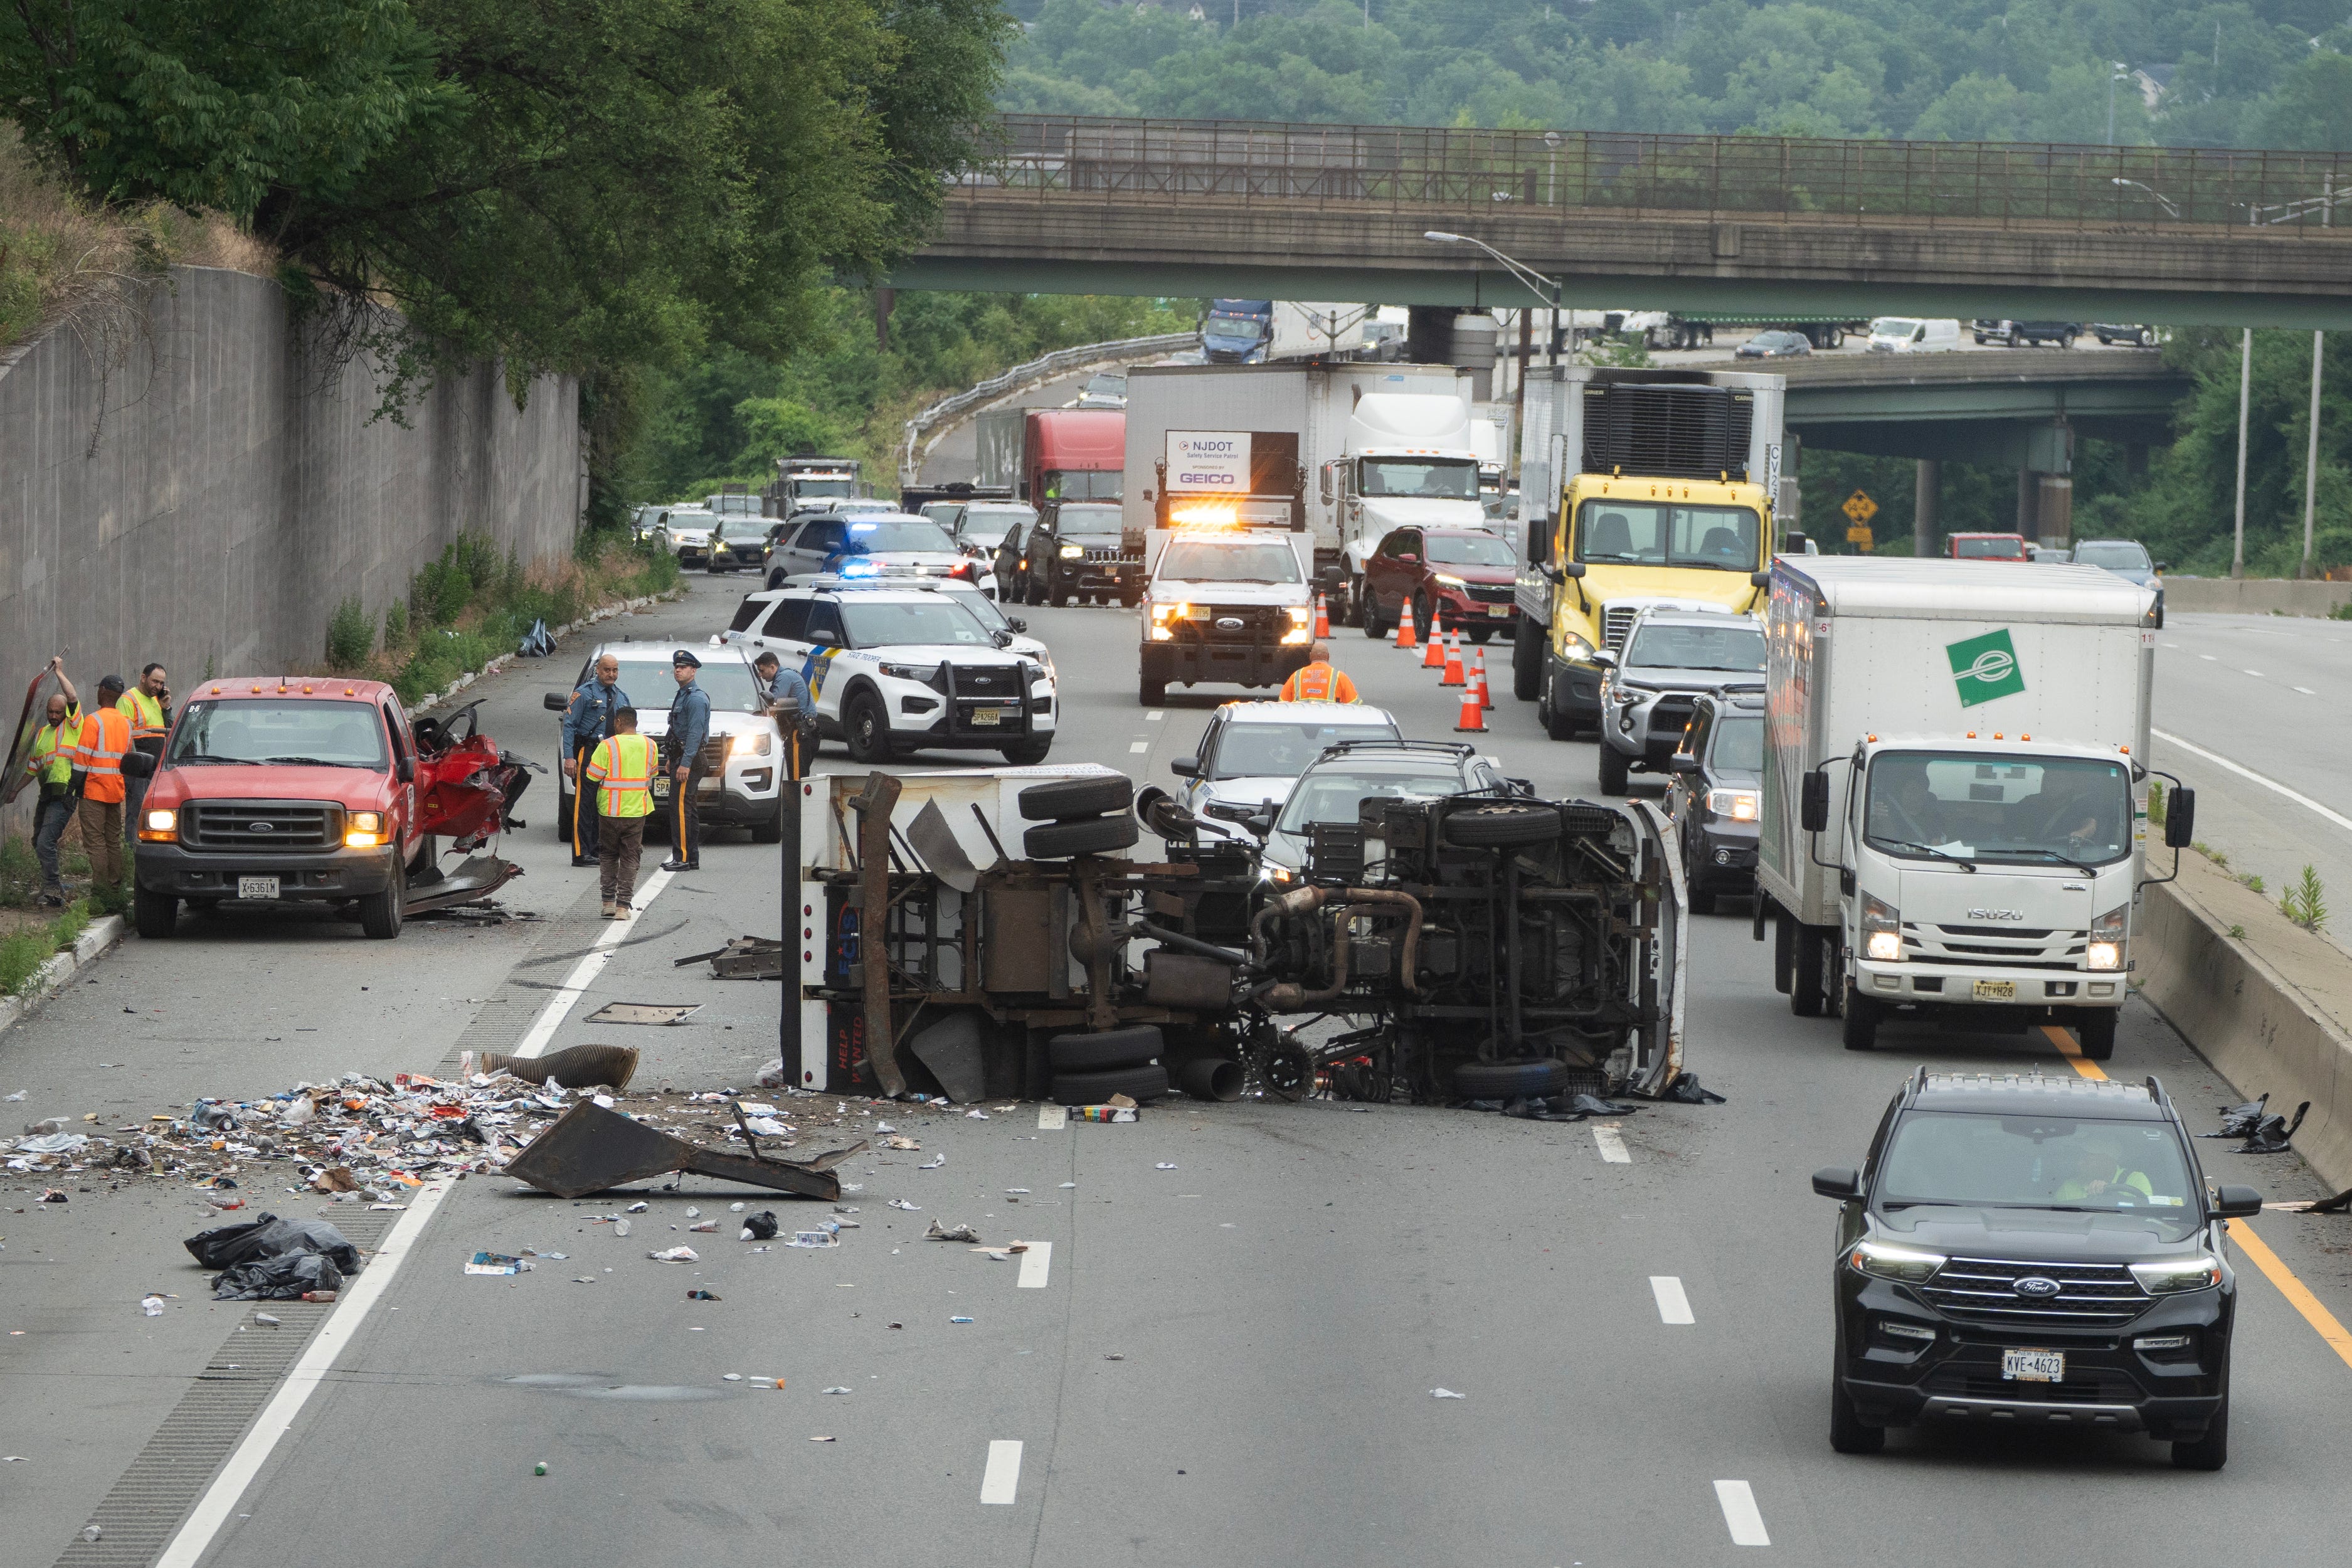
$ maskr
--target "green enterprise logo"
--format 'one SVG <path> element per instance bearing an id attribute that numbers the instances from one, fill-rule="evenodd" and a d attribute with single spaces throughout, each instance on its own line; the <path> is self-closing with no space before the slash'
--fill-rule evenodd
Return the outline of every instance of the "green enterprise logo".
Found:
<path id="1" fill-rule="evenodd" d="M 1947 650 L 1961 705 L 1964 709 L 2025 690 L 2025 685 L 2009 631 L 2002 629 L 1948 645 Z"/>

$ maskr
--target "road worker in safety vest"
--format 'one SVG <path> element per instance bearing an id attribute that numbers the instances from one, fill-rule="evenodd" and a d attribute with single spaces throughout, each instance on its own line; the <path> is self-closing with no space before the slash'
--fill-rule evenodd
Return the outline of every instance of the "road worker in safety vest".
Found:
<path id="1" fill-rule="evenodd" d="M 1351 679 L 1331 664 L 1329 644 L 1318 640 L 1309 647 L 1309 662 L 1291 675 L 1281 689 L 1280 701 L 1323 701 L 1356 704 L 1360 700 Z"/>
<path id="2" fill-rule="evenodd" d="M 607 919 L 627 919 L 631 916 L 645 827 L 653 812 L 652 782 L 659 760 L 656 742 L 637 733 L 636 710 L 624 706 L 610 714 L 612 734 L 595 745 L 584 769 L 583 786 L 597 788 L 598 859 L 602 914 Z"/>

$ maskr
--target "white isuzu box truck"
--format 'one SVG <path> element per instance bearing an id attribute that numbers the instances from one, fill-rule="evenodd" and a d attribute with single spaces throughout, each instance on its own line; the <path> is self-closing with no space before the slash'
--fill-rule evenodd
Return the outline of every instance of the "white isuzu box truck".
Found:
<path id="1" fill-rule="evenodd" d="M 1775 926 L 1775 981 L 1799 1016 L 1842 1016 L 1847 1048 L 1869 1049 L 1881 1022 L 1927 1016 L 1995 1031 L 2046 1022 L 2074 1026 L 2086 1058 L 2108 1057 L 2126 994 L 2141 858 L 2153 661 L 2153 593 L 2097 568 L 1938 560 L 1784 555 L 1773 564 L 1768 615 L 1769 699 L 1755 935 Z M 2185 844 L 2193 823 L 2193 795 L 2174 791 L 2166 842 Z"/>

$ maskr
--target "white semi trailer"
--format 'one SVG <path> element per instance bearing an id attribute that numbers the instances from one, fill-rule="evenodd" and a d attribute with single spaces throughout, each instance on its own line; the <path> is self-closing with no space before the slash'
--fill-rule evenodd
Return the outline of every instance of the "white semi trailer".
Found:
<path id="1" fill-rule="evenodd" d="M 1754 935 L 1775 931 L 1775 981 L 1799 1016 L 1841 1016 L 1847 1048 L 1870 1049 L 1882 1023 L 1932 1017 L 1979 1029 L 2072 1025 L 2086 1058 L 2107 1058 L 2128 985 L 2147 794 L 2155 594 L 2097 568 L 1870 557 L 1780 556 L 1772 568 L 1768 617 L 1769 698 Z M 2193 795 L 2175 789 L 2165 841 L 2184 844 L 2193 826 Z"/>

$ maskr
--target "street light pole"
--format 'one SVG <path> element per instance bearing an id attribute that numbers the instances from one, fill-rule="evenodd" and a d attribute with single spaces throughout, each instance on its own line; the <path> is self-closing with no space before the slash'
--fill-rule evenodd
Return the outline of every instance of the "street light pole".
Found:
<path id="1" fill-rule="evenodd" d="M 2310 401 L 2307 438 L 2305 498 L 2302 557 L 2298 574 L 2299 579 L 2308 579 L 2312 574 L 2315 507 L 2315 479 L 2319 444 L 2319 425 L 2322 382 L 2324 332 L 2314 331 Z"/>
<path id="2" fill-rule="evenodd" d="M 2251 328 L 2242 329 L 2241 389 L 2238 422 L 2233 545 L 2233 556 L 2231 575 L 2235 580 L 2244 576 L 2243 554 L 2251 373 Z"/>
<path id="3" fill-rule="evenodd" d="M 1466 243 L 1477 247 L 1498 260 L 1525 286 L 1550 309 L 1552 314 L 1551 330 L 1547 342 L 1547 371 L 1557 369 L 1558 334 L 1558 318 L 1561 306 L 1563 281 L 1537 272 L 1490 245 L 1475 237 L 1444 231 L 1424 231 L 1423 239 L 1437 243 Z"/>

